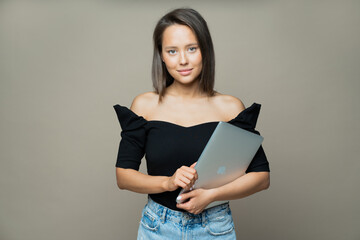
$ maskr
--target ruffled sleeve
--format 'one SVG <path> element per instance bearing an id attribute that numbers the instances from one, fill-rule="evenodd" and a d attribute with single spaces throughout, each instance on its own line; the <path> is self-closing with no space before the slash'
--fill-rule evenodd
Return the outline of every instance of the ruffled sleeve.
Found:
<path id="1" fill-rule="evenodd" d="M 241 112 L 238 115 L 238 116 L 228 122 L 238 127 L 239 127 L 257 134 L 260 135 L 260 133 L 256 130 L 255 129 L 260 110 L 261 106 L 260 104 L 254 103 L 251 106 L 245 109 Z M 258 150 L 245 173 L 252 172 L 260 172 L 265 171 L 269 172 L 270 170 L 268 161 L 264 151 L 262 145 L 261 145 Z"/>
<path id="2" fill-rule="evenodd" d="M 145 152 L 146 133 L 144 127 L 147 122 L 143 117 L 137 115 L 126 107 L 118 105 L 113 105 L 116 112 L 120 125 L 122 129 L 121 134 L 121 140 L 119 146 L 117 158 L 116 167 L 123 168 L 128 168 L 136 170 L 140 170 L 139 169 L 140 164 Z"/>

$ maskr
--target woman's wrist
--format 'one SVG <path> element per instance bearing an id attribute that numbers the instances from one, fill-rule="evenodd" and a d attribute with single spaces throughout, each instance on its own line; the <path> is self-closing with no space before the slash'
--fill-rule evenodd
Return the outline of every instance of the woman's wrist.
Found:
<path id="1" fill-rule="evenodd" d="M 211 202 L 217 201 L 219 194 L 218 196 L 219 191 L 218 188 L 211 188 L 213 189 L 209 189 L 210 194 L 210 198 Z"/>
<path id="2" fill-rule="evenodd" d="M 163 190 L 163 192 L 170 191 L 169 184 L 170 177 L 164 176 L 162 180 L 162 182 L 161 186 Z"/>

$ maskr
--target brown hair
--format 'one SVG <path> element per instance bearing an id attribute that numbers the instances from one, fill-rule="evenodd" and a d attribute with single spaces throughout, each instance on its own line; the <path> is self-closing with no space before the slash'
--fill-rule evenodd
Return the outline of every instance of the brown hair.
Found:
<path id="1" fill-rule="evenodd" d="M 152 67 L 152 76 L 153 86 L 157 94 L 159 94 L 159 101 L 161 101 L 165 93 L 167 87 L 172 84 L 174 80 L 167 70 L 166 67 L 161 58 L 163 33 L 167 27 L 177 24 L 188 26 L 194 33 L 198 41 L 198 42 L 202 56 L 202 70 L 199 77 L 199 81 L 201 90 L 210 96 L 214 95 L 215 62 L 215 57 L 213 45 L 210 33 L 206 22 L 198 12 L 189 8 L 178 8 L 164 15 L 158 22 L 154 30 L 153 37 L 154 49 Z"/>

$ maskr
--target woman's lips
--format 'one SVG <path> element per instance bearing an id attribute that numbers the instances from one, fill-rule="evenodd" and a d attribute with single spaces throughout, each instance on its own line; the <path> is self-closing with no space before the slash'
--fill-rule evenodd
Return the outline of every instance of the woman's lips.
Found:
<path id="1" fill-rule="evenodd" d="M 187 76 L 187 75 L 191 74 L 192 69 L 184 69 L 182 70 L 178 70 L 179 74 L 183 76 Z"/>

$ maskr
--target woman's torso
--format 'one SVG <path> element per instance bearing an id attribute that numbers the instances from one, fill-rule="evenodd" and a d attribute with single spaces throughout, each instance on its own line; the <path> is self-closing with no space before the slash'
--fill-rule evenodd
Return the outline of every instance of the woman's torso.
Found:
<path id="1" fill-rule="evenodd" d="M 190 101 L 183 100 L 179 101 L 175 98 L 165 98 L 161 105 L 157 101 L 157 96 L 152 93 L 147 93 L 147 96 L 143 96 L 143 103 L 141 107 L 135 106 L 135 113 L 142 116 L 146 119 L 147 123 L 145 127 L 146 132 L 145 155 L 148 173 L 149 175 L 158 176 L 172 176 L 177 169 L 184 165 L 189 166 L 196 162 L 219 121 L 229 121 L 241 112 L 242 102 L 240 107 L 235 105 L 239 105 L 236 98 L 229 96 L 225 96 L 218 94 L 214 97 L 197 99 Z M 165 192 L 157 194 L 150 194 L 150 197 L 155 201 L 174 210 L 182 211 L 184 210 L 176 208 L 176 197 L 181 189 L 171 192 Z"/>

